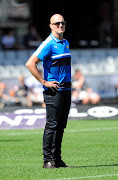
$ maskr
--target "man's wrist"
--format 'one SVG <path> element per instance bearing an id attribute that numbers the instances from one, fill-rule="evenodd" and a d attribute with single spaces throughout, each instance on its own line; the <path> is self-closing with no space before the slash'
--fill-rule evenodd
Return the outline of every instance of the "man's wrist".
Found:
<path id="1" fill-rule="evenodd" d="M 42 84 L 45 86 L 46 82 L 46 80 L 43 80 Z"/>

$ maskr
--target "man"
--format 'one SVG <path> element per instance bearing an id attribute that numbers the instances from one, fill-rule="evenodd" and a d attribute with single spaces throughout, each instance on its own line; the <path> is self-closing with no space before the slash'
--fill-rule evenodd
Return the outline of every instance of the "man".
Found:
<path id="1" fill-rule="evenodd" d="M 67 40 L 63 39 L 63 34 L 65 31 L 65 27 L 66 23 L 63 18 L 60 14 L 56 14 L 51 17 L 50 22 L 51 33 L 49 36 L 39 47 L 29 59 L 26 65 L 36 79 L 42 83 L 44 87 L 44 99 L 46 106 L 46 110 L 47 114 L 45 130 L 44 129 L 43 143 L 43 147 L 44 163 L 43 168 L 48 168 L 67 167 L 67 165 L 62 161 L 61 156 L 61 145 L 63 136 L 64 128 L 66 128 L 67 120 L 69 112 L 71 101 L 71 55 L 69 49 L 69 44 Z M 44 79 L 43 79 L 38 70 L 36 64 L 40 62 L 41 61 L 42 61 L 44 69 Z"/>

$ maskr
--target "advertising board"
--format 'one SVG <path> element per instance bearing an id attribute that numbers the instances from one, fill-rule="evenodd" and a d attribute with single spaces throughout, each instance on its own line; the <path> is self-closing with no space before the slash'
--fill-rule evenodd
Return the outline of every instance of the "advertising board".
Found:
<path id="1" fill-rule="evenodd" d="M 0 113 L 0 129 L 41 129 L 45 127 L 46 117 L 46 110 L 41 108 L 38 109 L 20 109 L 16 110 L 13 112 L 4 113 Z M 97 120 L 104 119 L 102 120 L 109 119 L 118 119 L 118 106 L 113 106 L 115 107 L 109 106 L 78 106 L 78 108 L 72 108 L 70 109 L 69 120 L 84 120 L 99 119 Z"/>

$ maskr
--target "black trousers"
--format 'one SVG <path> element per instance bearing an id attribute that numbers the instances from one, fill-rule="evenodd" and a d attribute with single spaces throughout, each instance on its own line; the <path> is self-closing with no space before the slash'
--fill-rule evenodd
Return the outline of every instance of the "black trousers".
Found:
<path id="1" fill-rule="evenodd" d="M 50 91 L 44 91 L 44 99 L 46 106 L 46 123 L 44 131 L 43 140 L 43 147 L 44 163 L 52 161 L 59 162 L 57 161 L 61 160 L 61 146 L 64 130 L 64 128 L 66 128 L 67 121 L 70 108 L 71 100 L 71 92 L 70 90 L 60 91 L 53 92 L 49 90 Z"/>

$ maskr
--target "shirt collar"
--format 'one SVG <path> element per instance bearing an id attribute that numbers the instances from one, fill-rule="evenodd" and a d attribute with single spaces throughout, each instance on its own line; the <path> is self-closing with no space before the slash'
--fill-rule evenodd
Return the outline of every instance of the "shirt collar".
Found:
<path id="1" fill-rule="evenodd" d="M 60 42 L 58 43 L 63 43 L 64 39 L 62 40 L 60 40 L 57 38 L 51 33 L 50 34 L 51 38 L 54 39 L 57 43 Z"/>

